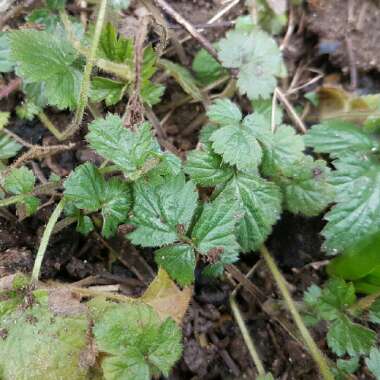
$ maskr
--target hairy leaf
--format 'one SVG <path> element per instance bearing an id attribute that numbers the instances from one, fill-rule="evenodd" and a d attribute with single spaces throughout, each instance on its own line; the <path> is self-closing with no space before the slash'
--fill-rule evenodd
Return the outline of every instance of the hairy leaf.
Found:
<path id="1" fill-rule="evenodd" d="M 184 175 L 177 175 L 179 176 L 165 178 L 158 184 L 140 180 L 134 184 L 134 200 L 133 215 L 130 222 L 137 228 L 127 236 L 133 243 L 145 247 L 154 247 L 172 243 L 178 240 L 178 235 L 185 234 L 188 229 L 194 213 L 197 203 L 198 195 L 194 183 L 190 181 L 186 183 Z"/>

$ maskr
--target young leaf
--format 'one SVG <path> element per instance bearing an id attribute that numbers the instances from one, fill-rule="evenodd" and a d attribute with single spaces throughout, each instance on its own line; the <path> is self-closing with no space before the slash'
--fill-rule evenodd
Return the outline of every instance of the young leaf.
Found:
<path id="1" fill-rule="evenodd" d="M 92 122 L 89 126 L 89 132 L 86 138 L 92 148 L 105 158 L 114 162 L 131 180 L 135 180 L 145 174 L 159 163 L 161 154 L 159 146 L 152 134 L 150 123 L 143 123 L 137 127 L 137 131 L 132 131 L 124 127 L 120 117 L 109 113 L 105 119 L 98 119 Z"/>
<path id="2" fill-rule="evenodd" d="M 321 160 L 314 161 L 310 156 L 305 156 L 304 160 L 290 166 L 287 172 L 287 177 L 280 178 L 279 182 L 284 194 L 284 204 L 285 208 L 295 214 L 299 213 L 308 216 L 315 216 L 320 214 L 328 205 L 334 201 L 335 191 L 329 182 L 330 169 L 326 166 L 326 162 Z"/>
<path id="3" fill-rule="evenodd" d="M 160 65 L 175 79 L 185 92 L 191 96 L 195 100 L 201 101 L 203 99 L 203 95 L 197 85 L 195 80 L 189 70 L 182 66 L 165 59 L 160 59 Z"/>
<path id="4" fill-rule="evenodd" d="M 269 98 L 271 94 L 276 86 L 276 76 L 282 76 L 284 69 L 281 53 L 274 39 L 264 32 L 254 28 L 252 31 L 240 30 L 235 30 L 227 33 L 227 37 L 219 42 L 219 57 L 226 68 L 238 68 L 239 70 L 237 85 L 242 94 L 246 94 L 250 99 L 263 98 Z"/>
<path id="5" fill-rule="evenodd" d="M 236 240 L 235 233 L 235 228 L 241 217 L 237 201 L 233 195 L 226 192 L 210 203 L 206 203 L 199 218 L 192 231 L 191 236 L 197 251 L 203 255 L 212 257 L 214 253 L 218 252 L 220 262 L 224 264 L 231 263 L 237 260 L 239 251 L 239 245 Z"/>
<path id="6" fill-rule="evenodd" d="M 118 225 L 127 220 L 128 214 L 131 204 L 131 194 L 129 186 L 127 183 L 116 178 L 115 177 L 106 182 L 96 167 L 89 163 L 85 163 L 75 169 L 75 170 L 64 183 L 65 191 L 65 197 L 70 201 L 78 208 L 86 210 L 90 212 L 101 210 L 104 221 L 102 231 L 104 236 L 109 237 L 115 233 Z M 90 226 L 87 219 L 86 225 L 79 227 L 87 231 Z"/>
<path id="7" fill-rule="evenodd" d="M 222 162 L 222 158 L 218 155 L 212 152 L 212 150 L 206 145 L 197 150 L 190 151 L 187 155 L 187 160 L 184 169 L 185 173 L 189 175 L 194 182 L 201 186 L 213 186 L 227 182 L 233 176 L 233 169 Z"/>
<path id="8" fill-rule="evenodd" d="M 365 359 L 365 362 L 368 368 L 376 378 L 378 380 L 380 380 L 380 351 L 379 349 L 375 347 L 371 349 L 369 357 Z"/>
<path id="9" fill-rule="evenodd" d="M 100 77 L 96 77 L 92 80 L 90 92 L 90 97 L 93 102 L 99 102 L 104 100 L 107 106 L 113 105 L 117 103 L 121 100 L 126 89 L 126 85 L 124 83 L 106 78 Z"/>
<path id="10" fill-rule="evenodd" d="M 225 191 L 234 193 L 238 201 L 243 217 L 238 224 L 237 229 L 237 237 L 243 251 L 246 252 L 257 249 L 266 239 L 270 233 L 273 226 L 279 218 L 281 211 L 281 205 L 282 199 L 280 189 L 274 184 L 256 175 L 240 173 L 233 177 L 226 187 Z"/>
<path id="11" fill-rule="evenodd" d="M 218 99 L 209 107 L 207 111 L 207 115 L 211 121 L 221 126 L 232 126 L 239 125 L 242 118 L 242 114 L 240 109 L 237 105 L 227 98 Z"/>
<path id="12" fill-rule="evenodd" d="M 127 236 L 133 244 L 140 245 L 144 247 L 155 247 L 173 243 L 179 239 L 179 235 L 184 235 L 188 229 L 194 213 L 197 203 L 198 195 L 194 183 L 190 181 L 186 183 L 184 175 L 177 175 L 179 176 L 166 178 L 157 184 L 146 181 L 142 179 L 134 184 L 134 200 L 133 215 L 130 222 L 137 228 Z"/>
<path id="13" fill-rule="evenodd" d="M 27 194 L 32 192 L 34 188 L 35 182 L 35 177 L 32 171 L 25 167 L 23 167 L 14 169 L 5 177 L 3 186 L 6 191 L 15 194 Z"/>
<path id="14" fill-rule="evenodd" d="M 376 333 L 373 331 L 358 324 L 353 322 L 345 316 L 341 316 L 341 318 L 335 320 L 329 329 L 327 336 L 327 342 L 332 351 L 339 356 L 343 356 L 347 353 L 352 356 L 356 356 L 362 354 L 366 354 L 370 351 L 376 340 Z"/>
<path id="15" fill-rule="evenodd" d="M 322 232 L 326 240 L 325 244 L 326 248 L 329 253 L 336 253 L 356 244 L 361 240 L 364 240 L 380 231 L 380 165 L 376 157 L 368 156 L 364 156 L 361 154 L 350 154 L 334 161 L 334 165 L 337 170 L 333 172 L 331 181 L 335 188 L 337 204 L 326 214 L 325 218 L 328 222 Z"/>
<path id="16" fill-rule="evenodd" d="M 44 87 L 45 95 L 48 100 L 49 104 L 54 105 L 61 109 L 68 108 L 72 109 L 76 107 L 81 80 L 81 72 L 72 66 L 77 57 L 76 51 L 67 40 L 55 34 L 52 34 L 45 31 L 29 30 L 20 30 L 10 33 L 9 37 L 12 51 L 12 57 L 17 63 L 17 70 L 24 80 L 31 82 L 44 82 Z"/>
<path id="17" fill-rule="evenodd" d="M 22 147 L 15 141 L 4 133 L 0 132 L 0 160 L 3 160 L 8 159 L 16 155 Z"/>
<path id="18" fill-rule="evenodd" d="M 177 281 L 180 285 L 185 286 L 190 284 L 194 281 L 195 261 L 195 254 L 193 249 L 190 245 L 184 244 L 176 244 L 163 247 L 155 252 L 155 258 L 156 262 L 164 268 L 173 279 Z"/>
<path id="19" fill-rule="evenodd" d="M 333 157 L 338 157 L 341 155 L 347 155 L 348 152 L 356 152 L 365 154 L 379 149 L 379 143 L 370 135 L 352 123 L 340 120 L 331 120 L 318 125 L 313 126 L 308 132 L 305 137 L 305 141 L 307 145 L 313 147 L 316 152 L 321 153 L 328 153 Z"/>

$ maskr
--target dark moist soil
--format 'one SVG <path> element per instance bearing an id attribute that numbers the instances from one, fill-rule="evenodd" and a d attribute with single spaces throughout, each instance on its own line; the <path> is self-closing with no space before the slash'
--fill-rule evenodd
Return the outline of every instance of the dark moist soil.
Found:
<path id="1" fill-rule="evenodd" d="M 237 297 L 250 333 L 254 340 L 265 366 L 276 378 L 291 380 L 318 380 L 318 375 L 311 359 L 297 339 L 294 326 L 283 308 L 270 275 L 256 253 L 244 255 L 235 269 L 231 269 L 222 280 L 210 280 L 197 273 L 193 300 L 183 322 L 184 342 L 184 355 L 168 379 L 175 380 L 201 380 L 256 379 L 256 371 L 229 306 L 229 297 L 237 282 L 236 271 L 246 273 L 256 264 L 250 287 L 242 286 Z M 371 92 L 378 87 L 375 70 L 380 70 L 380 51 L 377 47 L 380 36 L 380 10 L 373 1 L 323 0 L 309 0 L 304 10 L 295 10 L 295 31 L 283 51 L 291 77 L 302 61 L 310 60 L 314 66 L 328 73 L 342 73 L 345 81 L 353 68 L 358 71 L 360 81 Z M 84 237 L 76 232 L 72 225 L 52 236 L 43 266 L 42 279 L 70 282 L 86 281 L 90 278 L 98 284 L 120 284 L 122 293 L 132 296 L 140 295 L 152 279 L 156 270 L 152 251 L 132 247 L 124 237 L 122 227 L 118 236 L 106 241 L 97 232 Z M 275 257 L 287 279 L 294 298 L 300 299 L 304 290 L 313 283 L 319 284 L 324 281 L 325 256 L 321 251 L 322 238 L 319 234 L 324 224 L 321 218 L 305 218 L 284 213 L 267 242 L 268 248 Z M 52 211 L 52 205 L 44 208 L 33 217 L 19 222 L 13 209 L 0 210 L 0 276 L 19 271 L 30 272 L 43 229 Z M 164 125 L 169 141 L 183 154 L 196 145 L 201 122 L 198 117 L 204 110 L 200 104 L 187 104 L 177 108 Z M 99 158 L 83 144 L 84 131 L 74 139 L 78 144 L 75 151 L 58 155 L 52 160 L 45 159 L 38 163 L 41 172 L 47 177 L 53 172 L 67 173 L 75 166 L 86 161 L 99 162 Z M 195 25 L 205 23 L 223 7 L 223 0 L 172 0 L 172 6 Z M 20 121 L 12 114 L 10 129 L 28 142 L 35 144 L 54 143 L 46 129 L 37 121 L 30 122 Z M 154 109 L 160 118 L 166 115 L 165 105 L 182 97 L 183 93 L 177 84 L 169 80 L 163 105 Z M 1 110 L 12 110 L 22 100 L 19 94 L 14 93 L 0 102 Z M 61 129 L 70 121 L 70 115 L 52 111 L 48 114 Z M 206 29 L 205 36 L 212 42 L 220 38 L 228 27 Z M 324 327 L 312 331 L 319 346 L 327 352 Z M 183 45 L 189 62 L 199 47 L 193 39 Z M 236 6 L 221 20 L 226 23 L 244 12 L 243 6 Z M 187 35 L 172 19 L 166 18 L 180 38 Z M 133 25 L 134 16 L 129 14 L 124 25 Z M 357 379 L 371 379 L 370 375 L 363 372 Z M 249 109 L 249 105 L 237 98 L 244 108 Z M 172 60 L 178 59 L 173 52 Z M 310 91 L 313 87 L 304 89 Z"/>

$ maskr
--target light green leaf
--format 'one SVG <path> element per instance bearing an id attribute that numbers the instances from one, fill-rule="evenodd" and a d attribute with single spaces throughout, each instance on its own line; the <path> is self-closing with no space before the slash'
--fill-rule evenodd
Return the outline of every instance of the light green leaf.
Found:
<path id="1" fill-rule="evenodd" d="M 370 152 L 379 150 L 379 142 L 374 139 L 371 135 L 365 132 L 354 124 L 340 120 L 330 120 L 318 125 L 313 126 L 308 132 L 305 137 L 305 141 L 307 145 L 313 147 L 316 152 L 321 153 L 328 153 L 333 157 L 338 157 L 341 155 L 347 155 L 348 152 L 359 152 L 365 154 Z"/>
<path id="2" fill-rule="evenodd" d="M 117 103 L 122 99 L 126 86 L 124 83 L 107 78 L 100 77 L 96 77 L 92 79 L 90 91 L 90 97 L 93 102 L 100 102 L 104 100 L 107 106 L 113 105 Z"/>
<path id="3" fill-rule="evenodd" d="M 64 183 L 66 199 L 72 202 L 78 208 L 91 212 L 101 210 L 104 221 L 102 231 L 104 236 L 109 237 L 115 233 L 118 225 L 126 221 L 128 216 L 128 212 L 131 206 L 131 194 L 129 186 L 125 181 L 115 178 L 105 181 L 97 168 L 90 163 L 85 163 L 75 169 Z M 80 229 L 89 230 L 90 226 L 87 220 L 85 225 L 79 227 Z"/>
<path id="4" fill-rule="evenodd" d="M 216 253 L 219 257 L 219 261 L 224 264 L 231 263 L 237 260 L 239 251 L 239 245 L 236 240 L 235 231 L 236 226 L 242 216 L 239 212 L 238 203 L 234 195 L 226 192 L 220 195 L 212 202 L 205 204 L 199 218 L 192 231 L 192 239 L 197 250 L 200 254 L 212 257 Z"/>
<path id="5" fill-rule="evenodd" d="M 233 177 L 226 187 L 225 191 L 234 193 L 238 201 L 243 217 L 238 224 L 237 228 L 237 232 L 238 241 L 244 252 L 255 250 L 266 240 L 272 229 L 272 227 L 280 217 L 282 197 L 279 189 L 275 184 L 255 175 L 239 173 Z"/>
<path id="6" fill-rule="evenodd" d="M 193 248 L 189 245 L 185 244 L 177 245 L 172 245 L 164 247 L 160 249 L 155 252 L 155 259 L 158 264 L 163 267 L 168 274 L 181 285 L 184 286 L 191 284 L 194 280 L 195 260 L 195 254 Z"/>
<path id="7" fill-rule="evenodd" d="M 29 100 L 27 100 L 20 105 L 16 107 L 16 113 L 19 118 L 22 119 L 32 121 L 36 115 L 37 115 L 42 111 L 41 107 L 37 106 L 36 104 Z"/>
<path id="8" fill-rule="evenodd" d="M 28 30 L 20 30 L 10 33 L 9 37 L 12 51 L 12 57 L 17 63 L 17 72 L 23 79 L 29 82 L 44 82 L 45 95 L 48 100 L 49 104 L 54 105 L 61 109 L 66 108 L 72 109 L 76 107 L 79 94 L 79 90 L 81 81 L 81 72 L 72 66 L 77 57 L 76 51 L 67 40 L 56 35 L 46 31 Z"/>
<path id="9" fill-rule="evenodd" d="M 306 216 L 317 216 L 330 204 L 334 201 L 335 193 L 333 186 L 329 182 L 330 171 L 325 161 L 319 160 L 315 161 L 309 156 L 305 156 L 304 160 L 293 164 L 288 170 L 287 177 L 283 177 L 279 179 L 279 183 L 282 189 L 284 196 L 284 205 L 286 209 L 295 214 L 302 214 Z"/>
<path id="10" fill-rule="evenodd" d="M 223 76 L 226 72 L 226 71 L 221 64 L 204 49 L 200 49 L 196 54 L 192 63 L 192 68 L 198 81 L 205 85 L 209 84 L 217 80 Z"/>
<path id="11" fill-rule="evenodd" d="M 260 375 L 255 379 L 258 380 L 274 380 L 274 378 L 272 374 L 270 373 L 268 373 L 264 375 Z"/>
<path id="12" fill-rule="evenodd" d="M 143 102 L 147 104 L 151 107 L 161 102 L 161 99 L 164 94 L 166 89 L 164 85 L 154 83 L 149 80 L 145 80 L 142 84 L 140 94 L 143 101 Z"/>
<path id="13" fill-rule="evenodd" d="M 32 215 L 37 211 L 40 204 L 40 199 L 34 196 L 25 196 L 23 199 L 23 204 L 25 208 L 25 216 L 27 216 L 27 217 Z"/>
<path id="14" fill-rule="evenodd" d="M 364 156 L 361 154 L 350 154 L 333 162 L 336 171 L 332 173 L 332 177 L 331 181 L 335 188 L 337 204 L 326 214 L 325 218 L 328 222 L 322 232 L 326 240 L 325 245 L 328 253 L 335 254 L 379 232 L 380 230 L 380 164 L 376 157 L 368 156 Z"/>
<path id="15" fill-rule="evenodd" d="M 240 109 L 237 105 L 227 98 L 218 99 L 209 107 L 207 111 L 207 115 L 211 121 L 221 126 L 228 126 L 233 125 L 231 126 L 239 125 L 242 118 L 242 114 Z"/>
<path id="16" fill-rule="evenodd" d="M 1 130 L 8 124 L 10 113 L 8 112 L 0 112 L 0 130 Z"/>
<path id="17" fill-rule="evenodd" d="M 106 357 L 103 361 L 102 364 L 103 373 L 105 380 L 150 380 L 151 378 L 150 374 L 149 365 L 145 363 L 144 358 L 141 354 L 137 354 L 134 352 L 128 352 L 128 355 L 122 355 Z"/>
<path id="18" fill-rule="evenodd" d="M 97 119 L 89 125 L 89 132 L 86 137 L 91 147 L 105 158 L 115 163 L 131 180 L 135 180 L 142 176 L 159 164 L 160 160 L 161 152 L 158 144 L 152 133 L 150 123 L 143 123 L 138 126 L 135 132 L 123 126 L 122 120 L 118 115 L 108 114 L 105 119 Z"/>
<path id="19" fill-rule="evenodd" d="M 16 155 L 22 147 L 15 141 L 4 133 L 0 132 L 0 160 L 3 160 L 8 159 Z"/>
<path id="20" fill-rule="evenodd" d="M 11 59 L 11 51 L 7 33 L 0 33 L 0 72 L 4 73 L 13 71 L 15 62 Z"/>
<path id="21" fill-rule="evenodd" d="M 160 59 L 159 63 L 178 83 L 186 93 L 193 97 L 194 101 L 195 100 L 201 101 L 203 99 L 203 95 L 197 85 L 195 80 L 189 70 L 182 66 L 165 59 Z"/>
<path id="22" fill-rule="evenodd" d="M 215 152 L 223 156 L 223 161 L 231 165 L 236 165 L 239 170 L 256 170 L 261 161 L 262 155 L 262 150 L 254 135 L 249 130 L 238 125 L 231 125 L 222 127 L 213 132 L 210 138 L 213 143 L 212 146 Z"/>
<path id="23" fill-rule="evenodd" d="M 379 349 L 375 347 L 371 349 L 369 357 L 365 359 L 365 362 L 368 368 L 376 378 L 378 380 L 380 380 L 380 351 Z"/>
<path id="24" fill-rule="evenodd" d="M 335 320 L 330 327 L 327 336 L 327 342 L 331 350 L 339 356 L 343 356 L 347 353 L 352 356 L 355 356 L 369 353 L 376 340 L 376 333 L 373 331 L 361 325 L 352 322 L 345 316 L 341 316 L 341 318 Z"/>
<path id="25" fill-rule="evenodd" d="M 373 323 L 375 323 L 380 324 L 380 299 L 376 299 L 374 303 L 371 306 L 369 310 L 369 320 Z"/>
<path id="26" fill-rule="evenodd" d="M 227 182 L 233 176 L 233 169 L 222 162 L 222 158 L 218 155 L 212 152 L 210 148 L 206 146 L 202 146 L 199 150 L 190 151 L 187 155 L 187 160 L 184 169 L 185 173 L 189 175 L 193 181 L 199 185 L 207 187 L 208 186 L 213 186 Z"/>
<path id="27" fill-rule="evenodd" d="M 129 7 L 130 4 L 130 0 L 111 0 L 110 4 L 112 8 L 113 8 L 118 11 L 125 10 Z"/>
<path id="28" fill-rule="evenodd" d="M 359 357 L 353 357 L 353 358 L 345 360 L 341 359 L 338 359 L 337 362 L 337 368 L 346 374 L 352 374 L 357 371 L 357 370 L 359 367 Z"/>
<path id="29" fill-rule="evenodd" d="M 23 166 L 20 168 L 12 169 L 9 174 L 5 177 L 3 186 L 6 191 L 15 194 L 27 194 L 32 192 L 34 188 L 35 182 L 35 176 L 31 170 Z"/>
<path id="30" fill-rule="evenodd" d="M 178 235 L 186 233 L 188 229 L 194 213 L 197 203 L 198 196 L 195 185 L 192 181 L 186 182 L 184 175 L 177 175 L 179 176 L 166 178 L 157 184 L 146 181 L 142 179 L 134 184 L 134 200 L 133 215 L 131 219 L 131 223 L 136 226 L 136 230 L 128 235 L 133 244 L 140 245 L 144 247 L 154 247 L 172 243 L 178 240 Z"/>
<path id="31" fill-rule="evenodd" d="M 265 98 L 269 98 L 271 94 L 276 86 L 276 76 L 282 76 L 284 69 L 281 53 L 274 39 L 264 32 L 258 29 L 254 29 L 250 31 L 244 30 L 235 30 L 227 33 L 226 38 L 221 40 L 219 44 L 219 57 L 226 68 L 238 68 L 240 71 L 238 77 L 237 86 L 242 94 L 246 94 L 250 99 Z"/>

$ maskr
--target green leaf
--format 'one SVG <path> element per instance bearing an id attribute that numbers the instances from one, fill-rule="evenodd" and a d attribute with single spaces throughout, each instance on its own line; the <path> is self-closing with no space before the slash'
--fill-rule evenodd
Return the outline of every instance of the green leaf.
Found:
<path id="1" fill-rule="evenodd" d="M 23 79 L 29 82 L 44 82 L 44 87 L 45 95 L 48 100 L 49 104 L 54 105 L 61 109 L 68 108 L 72 109 L 76 107 L 79 94 L 82 73 L 72 66 L 77 57 L 76 51 L 67 40 L 56 35 L 46 31 L 26 30 L 19 30 L 11 33 L 9 37 L 12 51 L 12 57 L 17 63 L 17 72 Z"/>
<path id="2" fill-rule="evenodd" d="M 22 148 L 20 144 L 19 144 L 10 137 L 8 136 L 4 133 L 0 132 L 0 160 L 3 160 L 11 158 L 17 154 L 20 150 Z"/>
<path id="3" fill-rule="evenodd" d="M 380 231 L 380 164 L 376 157 L 368 156 L 364 156 L 361 154 L 350 154 L 333 162 L 336 171 L 332 173 L 332 177 L 331 181 L 335 188 L 336 194 L 336 205 L 326 214 L 325 218 L 328 222 L 322 232 L 326 240 L 325 245 L 328 252 L 334 254 L 356 244 L 361 240 L 369 238 Z"/>
<path id="4" fill-rule="evenodd" d="M 152 82 L 148 80 L 144 80 L 142 84 L 140 94 L 143 101 L 151 107 L 161 102 L 161 99 L 165 92 L 165 86 L 158 84 Z"/>
<path id="5" fill-rule="evenodd" d="M 203 99 L 203 95 L 198 87 L 194 78 L 188 69 L 180 65 L 165 59 L 160 59 L 160 64 L 178 83 L 184 91 L 188 94 L 195 100 L 201 101 Z"/>
<path id="6" fill-rule="evenodd" d="M 275 184 L 255 175 L 240 173 L 233 177 L 226 187 L 225 191 L 234 193 L 238 201 L 243 217 L 238 224 L 237 229 L 237 237 L 243 251 L 246 252 L 257 249 L 266 240 L 272 229 L 272 227 L 280 217 L 282 197 L 279 189 Z"/>
<path id="7" fill-rule="evenodd" d="M 329 182 L 330 171 L 325 161 L 320 160 L 314 161 L 310 156 L 306 156 L 303 161 L 293 164 L 288 171 L 286 178 L 280 178 L 279 182 L 284 195 L 284 205 L 286 209 L 295 214 L 302 214 L 306 216 L 314 216 L 318 215 L 330 204 L 334 201 L 335 194 L 333 186 Z"/>
<path id="8" fill-rule="evenodd" d="M 340 120 L 330 120 L 318 125 L 313 126 L 308 132 L 305 137 L 305 141 L 307 145 L 313 147 L 316 152 L 321 153 L 328 153 L 333 157 L 338 157 L 343 154 L 346 155 L 350 152 L 357 152 L 365 154 L 379 149 L 379 143 L 369 134 L 365 132 L 354 124 Z"/>
<path id="9" fill-rule="evenodd" d="M 118 115 L 108 114 L 105 119 L 97 119 L 89 125 L 89 132 L 86 137 L 91 147 L 105 158 L 115 163 L 131 180 L 135 180 L 147 173 L 148 171 L 157 166 L 160 160 L 161 152 L 158 144 L 152 133 L 150 124 L 145 122 L 138 126 L 136 132 L 124 127 L 122 120 Z"/>
<path id="10" fill-rule="evenodd" d="M 341 316 L 341 318 L 335 320 L 329 329 L 327 336 L 327 341 L 329 346 L 333 352 L 340 356 L 347 354 L 355 356 L 369 353 L 376 340 L 376 333 L 373 331 L 358 324 L 352 322 L 345 316 Z"/>
<path id="11" fill-rule="evenodd" d="M 111 0 L 110 4 L 112 8 L 113 8 L 118 11 L 125 10 L 129 7 L 130 4 L 130 0 Z"/>
<path id="12" fill-rule="evenodd" d="M 123 356 L 122 355 L 107 357 L 103 360 L 102 365 L 105 380 L 121 380 L 119 379 L 128 380 L 150 380 L 151 378 L 148 364 L 144 360 L 143 356 L 130 350 L 127 355 Z"/>
<path id="13" fill-rule="evenodd" d="M 154 247 L 172 243 L 178 240 L 178 234 L 185 234 L 188 229 L 197 205 L 198 194 L 195 186 L 192 181 L 186 182 L 184 175 L 166 178 L 158 184 L 149 182 L 142 179 L 134 184 L 134 200 L 133 215 L 130 222 L 137 228 L 127 236 L 133 244 L 145 247 Z"/>
<path id="14" fill-rule="evenodd" d="M 341 371 L 346 375 L 348 374 L 352 374 L 358 370 L 359 366 L 359 357 L 353 357 L 353 358 L 345 360 L 341 359 L 338 359 L 337 362 L 337 368 Z M 343 377 L 343 379 L 346 379 L 346 377 Z"/>
<path id="15" fill-rule="evenodd" d="M 239 72 L 237 84 L 240 92 L 247 95 L 250 99 L 265 98 L 269 98 L 276 86 L 276 76 L 282 76 L 284 69 L 281 53 L 274 39 L 264 32 L 254 28 L 252 31 L 240 30 L 236 30 L 228 32 L 226 38 L 221 40 L 219 44 L 219 57 L 226 68 L 238 68 Z"/>
<path id="16" fill-rule="evenodd" d="M 108 78 L 98 77 L 92 78 L 90 93 L 90 97 L 93 102 L 100 102 L 104 100 L 107 106 L 113 105 L 119 102 L 122 98 L 126 88 L 125 84 L 121 82 L 112 80 Z"/>
<path id="17" fill-rule="evenodd" d="M 189 175 L 193 181 L 199 185 L 204 187 L 213 186 L 227 182 L 233 176 L 233 169 L 222 162 L 222 158 L 218 155 L 212 152 L 210 148 L 206 146 L 202 146 L 199 150 L 190 151 L 187 155 L 187 160 L 184 169 L 185 173 Z"/>
<path id="18" fill-rule="evenodd" d="M 8 112 L 0 112 L 0 130 L 1 130 L 8 124 L 10 113 Z"/>
<path id="19" fill-rule="evenodd" d="M 215 152 L 223 156 L 223 161 L 231 165 L 236 165 L 239 170 L 256 170 L 261 161 L 262 155 L 262 150 L 254 135 L 249 130 L 238 125 L 231 125 L 222 127 L 213 132 L 210 138 L 213 143 L 212 146 Z"/>
<path id="20" fill-rule="evenodd" d="M 193 249 L 190 245 L 184 244 L 180 244 L 176 245 L 172 245 L 164 247 L 160 249 L 155 252 L 155 259 L 157 264 L 161 265 L 170 276 L 172 278 L 177 281 L 180 285 L 185 286 L 190 284 L 194 281 L 195 259 L 195 254 Z"/>
<path id="21" fill-rule="evenodd" d="M 239 107 L 234 103 L 230 100 L 226 98 L 218 99 L 209 107 L 207 111 L 207 115 L 211 121 L 221 126 L 231 126 L 239 125 L 242 118 L 242 114 Z"/>
<path id="22" fill-rule="evenodd" d="M 376 378 L 378 380 L 380 380 L 380 351 L 379 349 L 375 347 L 371 349 L 369 357 L 365 359 L 365 362 L 368 368 Z"/>
<path id="23" fill-rule="evenodd" d="M 234 195 L 226 192 L 220 195 L 213 201 L 204 205 L 202 212 L 193 229 L 191 234 L 193 242 L 197 250 L 200 254 L 212 257 L 216 253 L 219 257 L 219 261 L 224 264 L 231 263 L 237 260 L 240 247 L 236 240 L 235 231 L 236 226 L 241 217 L 239 210 L 238 203 Z"/>
<path id="24" fill-rule="evenodd" d="M 76 168 L 64 183 L 65 191 L 65 197 L 75 205 L 75 207 L 91 212 L 101 210 L 104 221 L 102 231 L 104 236 L 109 237 L 115 233 L 118 225 L 126 221 L 131 204 L 131 194 L 129 186 L 125 181 L 115 178 L 105 181 L 97 168 L 90 163 L 85 163 Z M 90 226 L 87 219 L 86 225 L 78 227 L 83 230 L 88 230 Z"/>
<path id="25" fill-rule="evenodd" d="M 204 49 L 200 49 L 196 54 L 192 63 L 192 69 L 195 74 L 197 80 L 205 85 L 209 84 L 221 78 L 226 72 L 226 71 L 221 64 Z"/>
<path id="26" fill-rule="evenodd" d="M 41 107 L 37 106 L 36 104 L 29 100 L 27 100 L 20 105 L 16 107 L 16 113 L 19 118 L 22 119 L 32 121 L 36 115 L 37 115 L 42 111 Z"/>
<path id="27" fill-rule="evenodd" d="M 369 310 L 369 320 L 373 323 L 375 323 L 380 324 L 380 299 L 376 299 L 374 303 L 371 306 Z"/>
<path id="28" fill-rule="evenodd" d="M 10 173 L 5 177 L 3 186 L 6 191 L 15 194 L 27 194 L 32 192 L 34 188 L 35 182 L 35 177 L 32 171 L 24 166 L 20 168 L 12 169 Z"/>
<path id="29" fill-rule="evenodd" d="M 0 33 L 0 72 L 4 73 L 13 71 L 15 63 L 14 62 L 11 57 L 11 51 L 7 33 Z"/>
<path id="30" fill-rule="evenodd" d="M 40 204 L 40 199 L 34 196 L 25 196 L 23 199 L 23 204 L 25 208 L 25 216 L 27 217 L 32 215 L 37 211 Z"/>
<path id="31" fill-rule="evenodd" d="M 270 373 L 268 373 L 264 375 L 260 375 L 255 379 L 258 380 L 274 380 L 274 378 L 272 374 Z"/>

